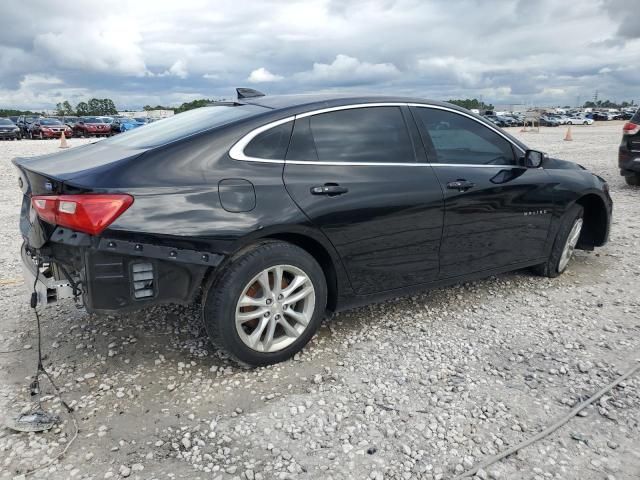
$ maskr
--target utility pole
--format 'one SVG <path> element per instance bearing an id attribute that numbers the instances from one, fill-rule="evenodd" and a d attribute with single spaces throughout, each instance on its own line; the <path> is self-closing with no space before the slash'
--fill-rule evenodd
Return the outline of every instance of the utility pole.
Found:
<path id="1" fill-rule="evenodd" d="M 595 90 L 594 97 L 593 96 L 594 100 L 594 103 L 597 103 L 598 99 L 598 90 Z"/>

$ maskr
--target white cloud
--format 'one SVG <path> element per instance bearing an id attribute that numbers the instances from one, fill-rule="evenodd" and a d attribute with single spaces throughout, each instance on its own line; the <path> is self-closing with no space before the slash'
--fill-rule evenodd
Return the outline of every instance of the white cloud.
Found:
<path id="1" fill-rule="evenodd" d="M 259 68 L 252 71 L 247 79 L 249 82 L 253 83 L 274 82 L 282 80 L 284 77 L 272 73 L 264 67 Z"/>
<path id="2" fill-rule="evenodd" d="M 111 17 L 100 21 L 96 24 L 84 24 L 76 25 L 72 28 L 54 32 L 37 33 L 33 40 L 34 51 L 59 67 L 65 69 L 75 69 L 135 76 L 141 76 L 148 74 L 141 45 L 141 36 L 134 23 L 125 19 Z"/>
<path id="3" fill-rule="evenodd" d="M 363 62 L 353 57 L 342 54 L 338 54 L 332 63 L 328 64 L 320 63 L 314 63 L 313 68 L 309 71 L 301 72 L 296 75 L 297 80 L 301 82 L 351 85 L 355 84 L 370 83 L 374 84 L 392 79 L 401 73 L 393 63 L 375 63 Z"/>
<path id="4" fill-rule="evenodd" d="M 508 2 L 504 0 L 417 1 L 407 0 L 253 0 L 238 9 L 237 2 L 221 1 L 213 8 L 209 0 L 185 2 L 159 2 L 152 0 L 89 2 L 79 9 L 73 1 L 54 4 L 49 0 L 31 0 L 28 14 L 24 9 L 5 9 L 0 20 L 0 86 L 5 106 L 26 105 L 35 108 L 51 108 L 60 94 L 87 92 L 86 96 L 108 96 L 130 107 L 190 98 L 232 97 L 234 88 L 242 84 L 268 82 L 270 93 L 301 93 L 332 89 L 389 92 L 440 99 L 483 96 L 485 101 L 574 103 L 577 97 L 590 98 L 597 88 L 601 98 L 637 100 L 640 48 L 637 26 L 633 22 L 634 2 L 619 0 L 582 0 L 579 9 L 570 9 L 554 0 Z M 59 79 L 63 84 L 42 84 L 30 97 L 24 84 L 44 74 Z"/>
<path id="5" fill-rule="evenodd" d="M 186 79 L 189 73 L 186 66 L 186 62 L 182 60 L 177 60 L 172 64 L 170 68 L 161 73 L 157 75 L 161 77 L 166 76 L 172 76 L 177 77 L 181 79 Z"/>

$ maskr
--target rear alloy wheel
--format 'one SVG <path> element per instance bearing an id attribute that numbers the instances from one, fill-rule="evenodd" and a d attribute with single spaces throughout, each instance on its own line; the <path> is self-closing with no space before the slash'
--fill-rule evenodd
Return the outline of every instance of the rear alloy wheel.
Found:
<path id="1" fill-rule="evenodd" d="M 214 345 L 224 350 L 240 363 L 253 366 L 269 365 L 288 359 L 303 348 L 319 327 L 325 311 L 327 296 L 326 282 L 322 269 L 311 255 L 297 246 L 282 242 L 269 241 L 252 247 L 229 263 L 206 290 L 203 305 L 203 317 L 206 329 Z"/>
<path id="2" fill-rule="evenodd" d="M 552 278 L 557 277 L 565 271 L 573 255 L 581 234 L 584 223 L 583 217 L 584 213 L 583 207 L 579 205 L 573 205 L 564 216 L 562 223 L 555 238 L 549 258 L 544 264 L 537 265 L 531 269 L 535 272 L 540 275 Z"/>

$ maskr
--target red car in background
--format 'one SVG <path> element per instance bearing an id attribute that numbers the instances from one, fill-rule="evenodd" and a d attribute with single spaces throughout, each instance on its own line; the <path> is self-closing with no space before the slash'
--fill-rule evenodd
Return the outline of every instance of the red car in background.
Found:
<path id="1" fill-rule="evenodd" d="M 60 138 L 64 131 L 65 137 L 71 137 L 73 132 L 70 128 L 57 119 L 49 118 L 39 118 L 30 124 L 28 128 L 29 138 L 33 139 L 37 138 L 41 139 L 50 138 Z"/>
<path id="2" fill-rule="evenodd" d="M 111 125 L 105 122 L 104 119 L 97 117 L 82 117 L 76 122 L 74 128 L 74 135 L 85 137 L 88 136 L 111 136 Z"/>

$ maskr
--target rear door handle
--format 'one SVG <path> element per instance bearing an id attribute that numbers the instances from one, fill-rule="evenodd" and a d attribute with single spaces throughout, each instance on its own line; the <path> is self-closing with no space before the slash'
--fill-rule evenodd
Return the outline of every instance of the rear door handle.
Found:
<path id="1" fill-rule="evenodd" d="M 474 187 L 476 185 L 472 182 L 468 181 L 464 179 L 458 179 L 458 180 L 450 182 L 447 185 L 447 189 L 451 189 L 456 190 L 463 192 L 468 190 Z"/>
<path id="2" fill-rule="evenodd" d="M 314 195 L 323 195 L 334 196 L 343 194 L 348 192 L 348 188 L 339 185 L 333 184 L 327 184 L 320 186 L 315 186 L 311 188 L 311 193 Z"/>

